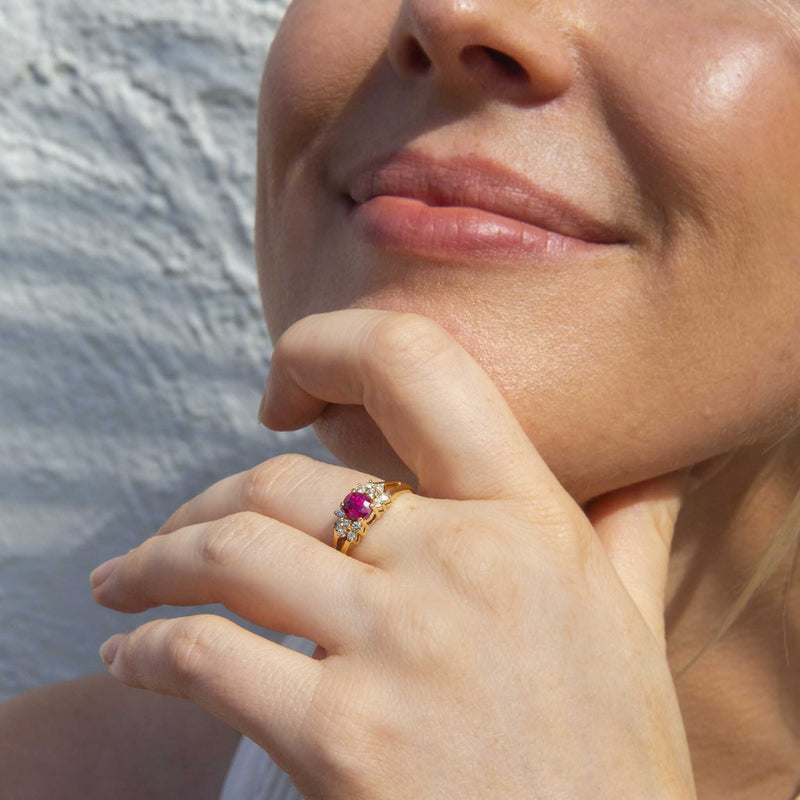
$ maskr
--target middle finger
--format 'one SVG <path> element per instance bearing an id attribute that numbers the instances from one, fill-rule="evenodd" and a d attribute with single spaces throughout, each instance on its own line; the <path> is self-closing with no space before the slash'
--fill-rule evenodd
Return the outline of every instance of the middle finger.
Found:
<path id="1" fill-rule="evenodd" d="M 97 603 L 132 614 L 160 605 L 184 606 L 221 603 L 238 615 L 265 628 L 310 638 L 330 652 L 350 642 L 368 623 L 362 609 L 374 607 L 384 582 L 384 574 L 338 552 L 293 527 L 254 512 L 241 512 L 216 520 L 182 528 L 167 536 L 154 536 L 134 550 L 95 572 L 93 594 Z"/>

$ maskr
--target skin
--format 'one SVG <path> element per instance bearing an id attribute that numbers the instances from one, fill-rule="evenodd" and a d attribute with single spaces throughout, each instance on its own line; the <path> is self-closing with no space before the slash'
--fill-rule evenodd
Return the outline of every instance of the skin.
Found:
<path id="1" fill-rule="evenodd" d="M 694 798 L 694 791 L 684 731 L 664 650 L 663 595 L 670 539 L 686 479 L 681 472 L 625 490 L 590 523 L 543 462 L 487 375 L 449 335 L 425 317 L 350 310 L 304 319 L 284 335 L 276 348 L 261 418 L 273 428 L 295 428 L 315 419 L 328 402 L 363 402 L 393 447 L 419 478 L 419 496 L 401 495 L 349 558 L 331 548 L 330 508 L 364 475 L 299 457 L 283 457 L 219 483 L 178 511 L 161 532 L 135 550 L 98 568 L 91 577 L 96 601 L 121 611 L 134 612 L 153 605 L 220 602 L 260 626 L 305 634 L 323 648 L 318 660 L 297 655 L 214 615 L 154 622 L 109 640 L 100 651 L 113 676 L 131 685 L 191 698 L 255 740 L 290 774 L 304 796 L 318 798 L 471 797 Z M 461 380 L 473 388 L 475 403 L 465 404 L 451 388 Z M 387 345 L 402 336 L 409 346 L 396 348 L 387 363 Z M 625 550 L 617 570 L 605 550 Z M 431 738 L 423 732 L 445 728 L 453 736 Z M 636 534 L 637 548 L 615 547 Z M 393 380 L 398 371 L 410 382 Z"/>
<path id="2" fill-rule="evenodd" d="M 111 674 L 126 683 L 195 700 L 264 746 L 308 797 L 695 797 L 786 798 L 799 782 L 800 687 L 785 659 L 796 645 L 797 601 L 783 591 L 789 568 L 776 572 L 735 631 L 676 682 L 674 677 L 710 636 L 800 488 L 800 444 L 789 434 L 800 418 L 800 286 L 795 255 L 800 245 L 800 62 L 787 22 L 792 7 L 718 0 L 673 4 L 652 0 L 559 2 L 414 0 L 295 0 L 271 52 L 262 92 L 257 249 L 265 313 L 277 345 L 261 419 L 273 429 L 290 429 L 314 422 L 325 444 L 356 472 L 299 459 L 279 460 L 223 482 L 181 508 L 156 538 L 94 573 L 95 599 L 120 610 L 221 601 L 258 624 L 309 636 L 323 647 L 316 661 L 294 656 L 215 617 L 151 624 L 105 645 Z M 405 145 L 439 158 L 480 154 L 571 198 L 615 225 L 623 241 L 555 262 L 541 257 L 480 260 L 382 247 L 359 236 L 344 211 L 341 171 Z M 409 471 L 418 483 L 419 497 L 404 496 L 347 561 L 329 547 L 331 509 L 364 474 L 398 477 Z M 513 73 L 491 60 L 462 58 L 469 47 L 491 47 L 517 62 Z M 432 740 L 419 732 L 444 727 L 449 735 Z"/>
<path id="3" fill-rule="evenodd" d="M 62 800 L 140 800 L 143 796 L 157 800 L 185 797 L 195 800 L 218 800 L 226 771 L 239 740 L 237 733 L 189 701 L 133 690 L 107 675 L 95 675 L 34 690 L 0 705 L 0 783 L 4 800 L 58 797 Z"/>
<path id="4" fill-rule="evenodd" d="M 273 338 L 306 314 L 353 306 L 422 313 L 444 325 L 489 372 L 558 479 L 580 503 L 618 487 L 782 434 L 798 415 L 800 306 L 796 303 L 800 160 L 800 62 L 775 15 L 737 0 L 674 4 L 645 0 L 542 3 L 511 3 L 299 1 L 292 4 L 267 66 L 262 100 L 257 247 L 264 304 Z M 611 253 L 548 268 L 539 263 L 439 264 L 364 245 L 345 222 L 332 173 L 363 158 L 388 152 L 408 144 L 436 157 L 474 153 L 489 157 L 619 223 L 632 243 Z M 446 59 L 447 49 L 486 42 L 504 45 L 530 73 L 530 93 L 512 97 L 501 74 L 480 75 Z M 399 52 L 402 37 L 415 36 L 424 50 L 444 53 L 429 75 L 417 77 Z M 327 445 L 349 463 L 356 463 L 376 449 L 352 440 L 352 426 L 322 434 Z M 570 70 L 542 99 L 537 92 L 538 68 L 550 81 L 550 71 Z M 536 61 L 545 45 L 551 61 Z M 619 396 L 629 399 L 620 415 Z"/>

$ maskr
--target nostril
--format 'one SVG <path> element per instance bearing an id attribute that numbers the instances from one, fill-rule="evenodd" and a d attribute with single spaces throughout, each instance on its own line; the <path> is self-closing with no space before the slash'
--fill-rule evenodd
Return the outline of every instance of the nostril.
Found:
<path id="1" fill-rule="evenodd" d="M 418 74 L 423 74 L 427 73 L 431 66 L 431 61 L 418 41 L 411 36 L 406 43 L 406 62 L 410 70 Z"/>
<path id="2" fill-rule="evenodd" d="M 522 65 L 512 57 L 491 47 L 474 45 L 466 47 L 461 54 L 462 62 L 468 67 L 477 67 L 483 69 L 489 66 L 500 71 L 504 77 L 518 81 L 527 80 L 528 74 Z"/>
<path id="3" fill-rule="evenodd" d="M 514 58 L 492 48 L 486 47 L 484 49 L 491 60 L 504 72 L 510 77 L 521 79 L 527 78 L 527 74 L 524 68 Z"/>

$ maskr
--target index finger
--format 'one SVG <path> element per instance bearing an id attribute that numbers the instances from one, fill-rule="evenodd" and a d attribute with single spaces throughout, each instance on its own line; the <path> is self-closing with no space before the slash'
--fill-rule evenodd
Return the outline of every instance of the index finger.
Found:
<path id="1" fill-rule="evenodd" d="M 492 380 L 477 363 L 440 325 L 422 316 L 381 311 L 353 309 L 306 317 L 287 330 L 277 343 L 260 416 L 265 426 L 278 430 L 294 430 L 312 423 L 329 404 L 362 405 L 384 434 L 391 447 L 418 478 L 422 494 L 453 499 L 487 499 L 556 492 L 568 496 L 535 449 Z"/>

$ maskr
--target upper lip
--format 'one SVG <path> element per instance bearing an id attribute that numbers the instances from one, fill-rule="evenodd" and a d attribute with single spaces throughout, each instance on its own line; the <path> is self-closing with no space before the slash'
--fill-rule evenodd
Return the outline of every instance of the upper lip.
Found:
<path id="1" fill-rule="evenodd" d="M 362 164 L 351 172 L 347 181 L 347 191 L 352 201 L 359 205 L 379 196 L 394 196 L 415 199 L 432 206 L 474 208 L 505 217 L 555 233 L 593 243 L 612 244 L 624 243 L 625 238 L 618 228 L 597 218 L 566 198 L 538 186 L 522 176 L 489 160 L 474 155 L 435 159 L 417 152 L 406 150 Z"/>

